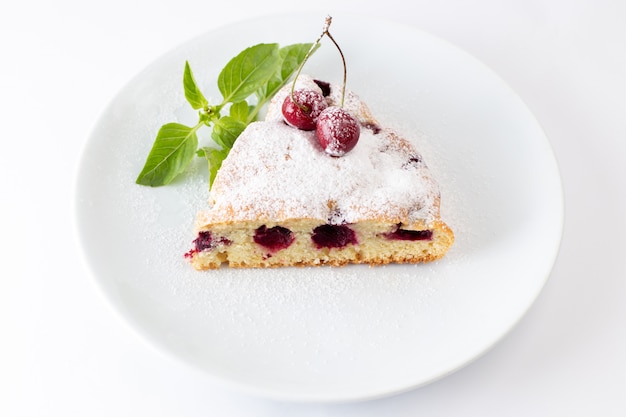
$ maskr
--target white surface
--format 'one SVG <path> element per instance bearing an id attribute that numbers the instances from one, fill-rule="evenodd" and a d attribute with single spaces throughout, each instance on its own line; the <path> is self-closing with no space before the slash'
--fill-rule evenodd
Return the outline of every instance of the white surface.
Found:
<path id="1" fill-rule="evenodd" d="M 502 415 L 621 416 L 625 411 L 626 367 L 626 269 L 623 263 L 626 201 L 624 186 L 626 66 L 626 6 L 620 1 L 472 1 L 386 2 L 384 8 L 377 2 L 316 2 L 317 13 L 356 10 L 410 24 L 457 44 L 490 66 L 520 95 L 544 127 L 560 165 L 565 190 L 566 216 L 562 247 L 549 282 L 527 315 L 504 340 L 473 364 L 430 385 L 390 398 L 353 404 L 333 405 L 290 404 L 248 397 L 206 382 L 203 375 L 156 351 L 125 324 L 100 295 L 82 262 L 72 227 L 72 196 L 79 153 L 102 111 L 117 92 L 146 65 L 175 46 L 220 25 L 278 10 L 300 10 L 306 7 L 290 2 L 203 3 L 189 2 L 108 2 L 94 5 L 80 2 L 12 3 L 0 12 L 0 41 L 2 45 L 0 112 L 3 122 L 1 247 L 3 270 L 0 286 L 0 325 L 4 332 L 0 348 L 0 415 L 16 416 L 119 415 L 339 416 L 428 415 L 498 416 Z"/>
<path id="2" fill-rule="evenodd" d="M 255 34 L 264 32 L 264 39 L 286 44 L 304 28 L 321 26 L 318 17 L 291 13 L 288 18 L 264 18 L 233 25 L 192 40 L 160 59 L 128 84 L 105 111 L 85 149 L 78 173 L 78 231 L 91 269 L 114 305 L 139 332 L 165 350 L 233 387 L 274 399 L 317 401 L 364 400 L 404 391 L 450 373 L 490 348 L 522 317 L 544 285 L 552 267 L 561 238 L 563 215 L 561 182 L 554 157 L 541 128 L 516 95 L 489 70 L 463 52 L 422 32 L 368 18 L 337 13 L 333 37 L 340 40 L 354 70 L 349 84 L 365 98 L 383 125 L 402 126 L 417 145 L 442 186 L 444 218 L 456 233 L 456 244 L 443 261 L 428 265 L 358 266 L 342 268 L 291 268 L 283 270 L 226 270 L 198 273 L 183 258 L 193 239 L 191 228 L 196 212 L 207 207 L 207 181 L 204 161 L 195 174 L 162 189 L 139 187 L 134 182 L 160 125 L 186 114 L 197 115 L 185 102 L 180 81 L 181 63 L 192 61 L 197 74 L 217 74 L 230 56 L 261 40 Z M 325 81 L 341 71 L 335 48 L 319 50 L 308 68 Z M 218 54 L 205 53 L 215 37 L 226 40 Z M 372 76 L 389 80 L 384 90 L 367 82 Z M 214 79 L 202 89 L 211 97 L 217 96 Z M 381 34 L 363 33 L 362 28 L 377 25 Z M 389 68 L 389 62 L 403 62 L 402 66 Z M 398 49 L 383 48 L 395 40 Z M 368 63 L 370 51 L 379 59 Z M 411 48 L 413 56 L 397 52 Z M 408 98 L 406 91 L 418 92 Z"/>

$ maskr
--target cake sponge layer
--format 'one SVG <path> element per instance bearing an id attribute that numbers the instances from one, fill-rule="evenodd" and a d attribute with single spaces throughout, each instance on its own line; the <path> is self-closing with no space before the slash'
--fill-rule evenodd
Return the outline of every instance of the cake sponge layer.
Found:
<path id="1" fill-rule="evenodd" d="M 215 225 L 212 229 L 200 231 L 194 247 L 187 255 L 196 269 L 200 270 L 217 268 L 226 263 L 232 268 L 330 265 L 337 266 L 353 263 L 366 263 L 372 265 L 379 265 L 391 263 L 415 263 L 432 261 L 443 257 L 454 241 L 454 234 L 443 222 L 434 222 L 431 229 L 413 230 L 374 221 L 366 221 L 351 225 L 338 225 L 320 224 L 313 220 L 300 220 L 289 223 L 289 228 L 279 225 L 244 222 L 233 225 Z M 258 236 L 267 236 L 269 231 L 279 229 L 283 232 L 278 235 L 278 245 L 272 240 L 261 240 Z"/>

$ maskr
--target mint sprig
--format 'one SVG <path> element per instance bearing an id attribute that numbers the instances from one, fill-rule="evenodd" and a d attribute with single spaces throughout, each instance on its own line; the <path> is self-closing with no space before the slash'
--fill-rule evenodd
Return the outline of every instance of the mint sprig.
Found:
<path id="1" fill-rule="evenodd" d="M 298 68 L 311 48 L 312 44 L 295 44 L 280 48 L 277 43 L 260 44 L 247 48 L 230 60 L 219 74 L 217 82 L 218 88 L 223 98 L 219 104 L 211 105 L 199 88 L 188 61 L 186 61 L 183 76 L 183 86 L 186 99 L 193 109 L 198 111 L 198 123 L 191 127 L 176 123 L 167 123 L 160 128 L 142 170 L 136 180 L 137 184 L 156 187 L 169 184 L 186 170 L 195 156 L 206 158 L 210 172 L 209 180 L 211 186 L 218 170 L 238 137 L 249 124 L 255 121 L 261 108 L 286 84 Z M 210 146 L 199 146 L 197 132 L 202 127 L 212 127 L 211 137 L 214 143 Z M 230 114 L 222 116 L 221 113 L 228 104 Z"/>
<path id="2" fill-rule="evenodd" d="M 209 105 L 208 100 L 204 96 L 197 85 L 190 66 L 188 62 L 186 62 L 184 71 L 183 80 L 184 91 L 186 99 L 192 107 L 194 110 L 203 109 Z"/>

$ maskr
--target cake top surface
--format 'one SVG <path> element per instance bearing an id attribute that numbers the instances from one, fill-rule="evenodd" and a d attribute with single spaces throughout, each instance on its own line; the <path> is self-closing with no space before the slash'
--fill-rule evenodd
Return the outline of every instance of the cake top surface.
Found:
<path id="1" fill-rule="evenodd" d="M 343 106 L 354 115 L 361 124 L 360 139 L 355 148 L 341 157 L 331 157 L 323 151 L 317 140 L 315 131 L 298 130 L 284 123 L 281 112 L 282 103 L 290 88 L 290 84 L 276 95 L 270 104 L 264 121 L 251 123 L 238 138 L 218 173 L 210 193 L 210 209 L 199 214 L 198 225 L 258 220 L 278 222 L 290 219 L 315 219 L 333 224 L 352 223 L 365 220 L 378 220 L 408 224 L 428 224 L 439 217 L 439 189 L 422 158 L 410 143 L 391 130 L 379 126 L 364 103 L 354 93 L 348 92 Z M 297 87 L 320 89 L 310 77 L 300 75 Z M 336 104 L 340 87 L 332 86 L 327 100 L 330 104 Z"/>

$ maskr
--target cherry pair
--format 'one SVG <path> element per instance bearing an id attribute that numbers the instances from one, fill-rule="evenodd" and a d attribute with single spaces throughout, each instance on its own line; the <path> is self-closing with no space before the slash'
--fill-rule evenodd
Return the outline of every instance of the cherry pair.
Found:
<path id="1" fill-rule="evenodd" d="M 325 152 L 332 156 L 339 157 L 353 149 L 357 143 L 360 135 L 360 126 L 354 117 L 342 107 L 328 105 L 323 95 L 313 90 L 300 89 L 287 96 L 283 102 L 282 111 L 284 119 L 290 125 L 301 130 L 315 130 L 319 142 Z"/>

